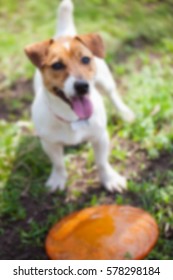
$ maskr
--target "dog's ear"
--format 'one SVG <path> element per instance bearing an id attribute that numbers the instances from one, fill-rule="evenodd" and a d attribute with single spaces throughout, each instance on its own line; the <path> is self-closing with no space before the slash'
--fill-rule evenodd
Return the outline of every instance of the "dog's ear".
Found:
<path id="1" fill-rule="evenodd" d="M 89 34 L 85 35 L 81 35 L 76 37 L 76 39 L 83 43 L 87 48 L 91 50 L 92 53 L 96 56 L 100 58 L 104 58 L 105 56 L 105 49 L 103 41 L 100 35 L 98 34 Z"/>
<path id="2" fill-rule="evenodd" d="M 42 67 L 44 63 L 44 59 L 48 51 L 49 46 L 53 43 L 54 40 L 52 39 L 38 43 L 33 44 L 26 47 L 25 48 L 24 50 L 26 54 L 31 61 L 36 67 L 40 68 Z"/>

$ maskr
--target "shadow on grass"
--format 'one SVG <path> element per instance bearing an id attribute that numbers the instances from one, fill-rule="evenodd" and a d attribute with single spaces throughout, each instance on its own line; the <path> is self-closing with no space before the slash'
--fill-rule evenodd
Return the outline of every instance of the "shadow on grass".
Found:
<path id="1" fill-rule="evenodd" d="M 58 191 L 54 194 L 50 194 L 45 190 L 44 183 L 48 176 L 50 171 L 50 164 L 47 158 L 44 154 L 42 150 L 38 139 L 31 137 L 24 137 L 17 151 L 11 174 L 4 189 L 3 196 L 3 211 L 0 223 L 0 252 L 0 259 L 47 259 L 44 249 L 44 242 L 46 234 L 52 225 L 66 215 L 76 210 L 99 204 L 110 204 L 114 203 L 123 204 L 128 204 L 144 208 L 157 217 L 158 207 L 163 208 L 165 203 L 162 201 L 158 200 L 156 188 L 148 192 L 147 188 L 154 183 L 160 188 L 164 188 L 166 181 L 170 175 L 169 172 L 173 167 L 173 161 L 170 153 L 166 153 L 156 160 L 148 162 L 144 171 L 139 174 L 136 182 L 133 181 L 129 191 L 122 195 L 116 193 L 112 195 L 99 186 L 96 188 L 91 186 L 86 188 L 86 192 L 79 195 L 74 199 L 70 199 L 67 191 L 62 192 Z M 161 225 L 162 231 L 162 235 L 160 240 L 154 251 L 149 258 L 162 259 L 173 259 L 172 250 L 171 248 L 173 235 L 172 226 L 166 234 L 164 231 L 165 223 L 164 218 L 166 214 L 164 212 Z M 139 187 L 146 185 L 141 191 Z"/>

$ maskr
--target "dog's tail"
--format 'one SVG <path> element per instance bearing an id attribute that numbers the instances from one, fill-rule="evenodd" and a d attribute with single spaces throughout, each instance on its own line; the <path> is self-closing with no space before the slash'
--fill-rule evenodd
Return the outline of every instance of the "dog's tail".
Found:
<path id="1" fill-rule="evenodd" d="M 76 30 L 74 22 L 73 15 L 74 6 L 72 0 L 62 0 L 59 6 L 58 11 L 58 16 L 56 32 L 55 37 L 56 38 L 63 36 L 72 36 L 76 35 Z"/>

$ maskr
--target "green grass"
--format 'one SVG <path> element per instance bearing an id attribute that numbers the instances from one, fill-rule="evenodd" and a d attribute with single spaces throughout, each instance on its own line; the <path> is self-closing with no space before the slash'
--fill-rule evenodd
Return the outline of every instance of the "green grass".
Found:
<path id="1" fill-rule="evenodd" d="M 75 17 L 80 32 L 100 32 L 104 38 L 107 46 L 107 54 L 106 59 L 117 79 L 119 88 L 123 98 L 136 113 L 137 118 L 135 123 L 131 125 L 125 123 L 117 118 L 111 104 L 107 104 L 109 120 L 108 127 L 111 137 L 112 152 L 110 158 L 112 164 L 119 171 L 127 175 L 129 179 L 128 190 L 125 194 L 109 194 L 98 186 L 96 175 L 93 165 L 94 157 L 89 145 L 83 145 L 76 149 L 71 148 L 66 151 L 66 163 L 69 173 L 68 188 L 67 192 L 58 192 L 52 196 L 47 193 L 44 187 L 44 183 L 50 171 L 49 161 L 42 151 L 38 140 L 34 136 L 28 113 L 24 110 L 22 100 L 8 96 L 8 90 L 12 91 L 12 86 L 20 80 L 30 79 L 34 73 L 34 69 L 24 55 L 23 48 L 30 43 L 52 37 L 56 20 L 55 15 L 57 4 L 56 0 L 49 1 L 45 0 L 37 1 L 2 0 L 0 9 L 1 63 L 0 77 L 4 77 L 0 86 L 0 98 L 8 103 L 9 115 L 12 110 L 14 120 L 15 110 L 20 111 L 20 119 L 28 122 L 23 124 L 13 121 L 0 120 L 0 215 L 2 219 L 0 223 L 0 234 L 2 238 L 10 228 L 19 244 L 15 248 L 18 255 L 29 246 L 43 249 L 43 243 L 46 234 L 51 225 L 69 213 L 82 208 L 106 203 L 129 204 L 143 208 L 153 215 L 157 221 L 160 229 L 160 237 L 157 245 L 148 258 L 153 259 L 173 259 L 173 161 L 172 157 L 173 153 L 173 72 L 172 68 L 173 50 L 173 15 L 171 1 L 123 0 L 103 0 L 84 1 L 81 6 L 81 0 L 75 0 L 76 6 Z M 29 93 L 25 92 L 25 97 L 29 102 L 32 98 Z M 32 258 L 45 258 L 39 253 Z"/>

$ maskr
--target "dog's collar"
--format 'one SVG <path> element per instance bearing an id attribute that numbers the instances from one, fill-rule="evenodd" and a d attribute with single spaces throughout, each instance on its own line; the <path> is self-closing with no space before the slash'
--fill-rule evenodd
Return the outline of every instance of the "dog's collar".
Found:
<path id="1" fill-rule="evenodd" d="M 71 124 L 72 122 L 65 119 L 58 115 L 54 112 L 53 111 L 49 103 L 48 104 L 49 110 L 50 110 L 55 118 L 60 121 L 67 124 Z M 78 119 L 77 121 L 79 121 Z"/>
<path id="2" fill-rule="evenodd" d="M 53 113 L 56 119 L 57 119 L 62 122 L 67 124 L 70 125 L 71 128 L 76 131 L 77 130 L 83 127 L 84 128 L 88 126 L 89 125 L 89 121 L 88 119 L 84 120 L 81 120 L 79 119 L 75 121 L 71 122 L 64 119 L 54 113 Z"/>
<path id="3" fill-rule="evenodd" d="M 53 113 L 56 119 L 58 119 L 58 120 L 67 124 L 71 124 L 71 122 L 67 120 L 66 120 L 54 113 Z"/>

